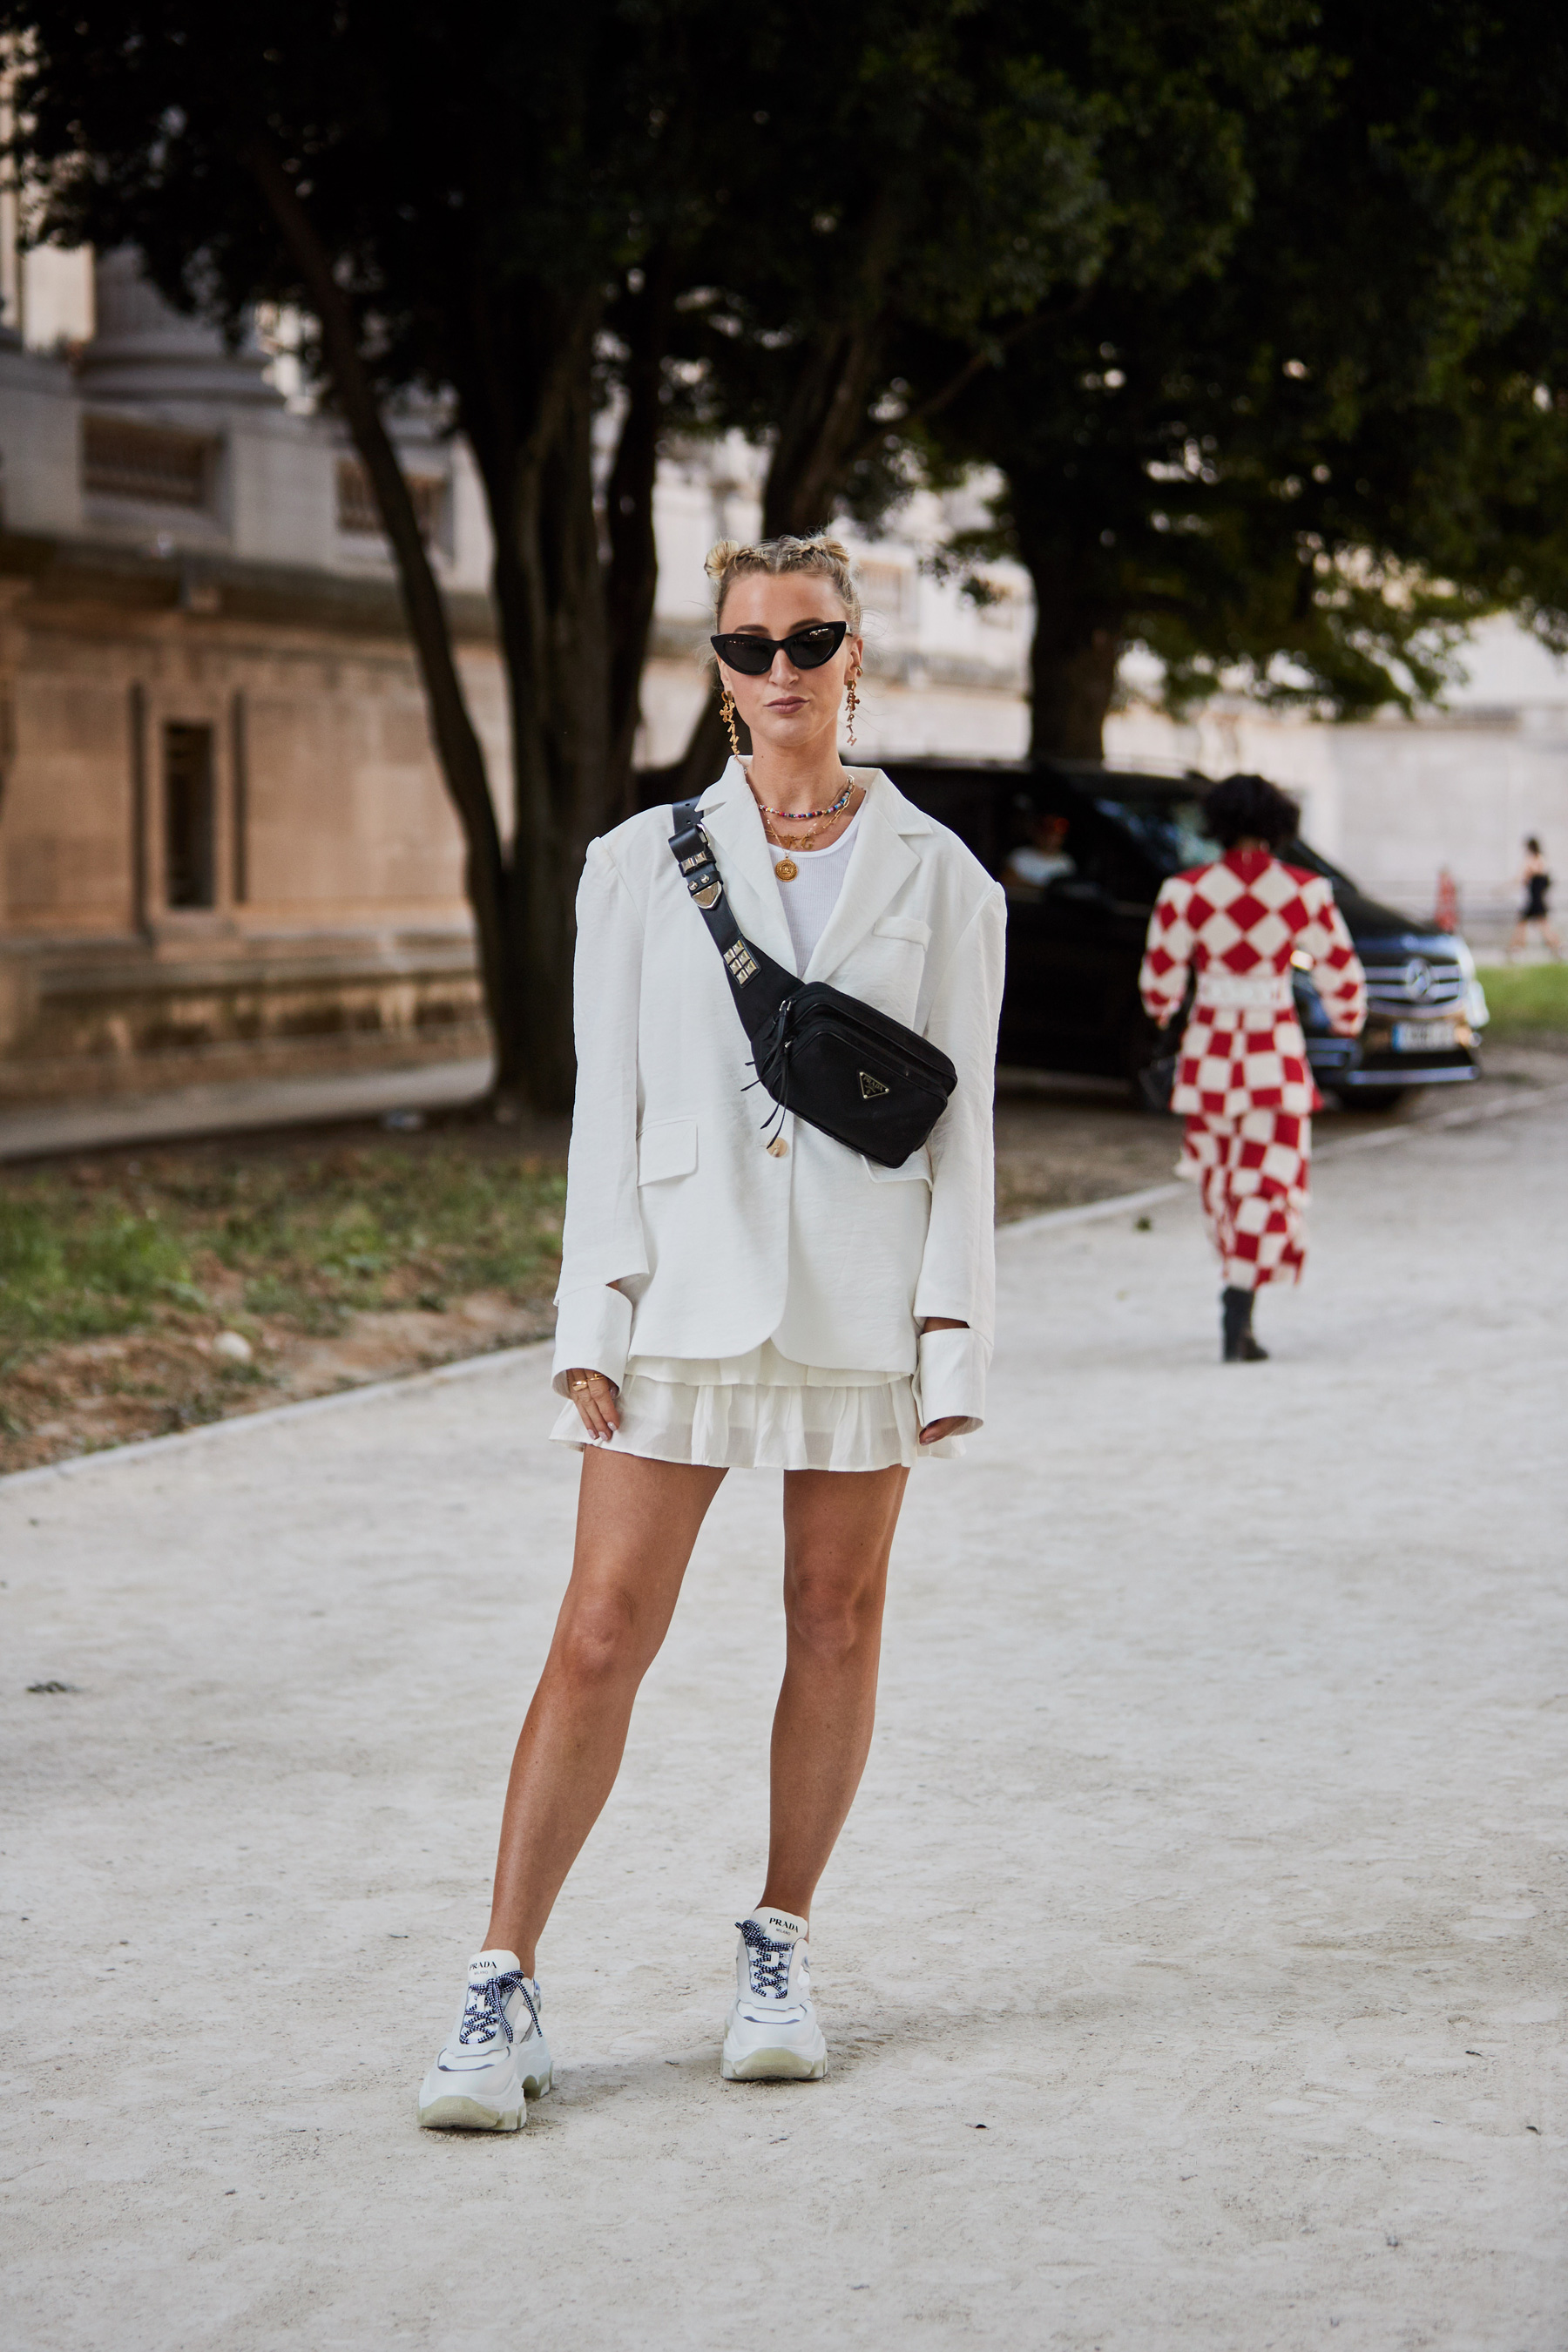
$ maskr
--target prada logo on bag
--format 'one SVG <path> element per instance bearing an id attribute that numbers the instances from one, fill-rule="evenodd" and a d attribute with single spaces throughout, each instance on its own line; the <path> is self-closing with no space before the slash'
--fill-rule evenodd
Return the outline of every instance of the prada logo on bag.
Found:
<path id="1" fill-rule="evenodd" d="M 756 974 L 758 968 L 743 941 L 737 940 L 722 950 L 723 960 L 737 985 L 742 985 Z"/>
<path id="2" fill-rule="evenodd" d="M 863 1098 L 868 1101 L 889 1095 L 889 1087 L 862 1069 L 858 1074 L 859 1089 Z"/>

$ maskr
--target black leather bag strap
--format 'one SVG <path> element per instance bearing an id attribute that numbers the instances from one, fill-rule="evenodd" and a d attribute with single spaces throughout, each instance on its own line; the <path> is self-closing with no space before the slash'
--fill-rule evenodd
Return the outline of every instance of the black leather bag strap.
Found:
<path id="1" fill-rule="evenodd" d="M 801 985 L 797 978 L 743 938 L 730 906 L 711 848 L 698 816 L 698 800 L 692 799 L 672 807 L 673 831 L 668 844 L 685 884 L 719 950 L 742 1023 L 753 1044 L 773 1021 L 782 1003 Z"/>

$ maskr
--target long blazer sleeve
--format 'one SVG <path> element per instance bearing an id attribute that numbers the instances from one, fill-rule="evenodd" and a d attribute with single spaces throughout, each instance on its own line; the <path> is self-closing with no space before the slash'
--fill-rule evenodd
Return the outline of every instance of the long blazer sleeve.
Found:
<path id="1" fill-rule="evenodd" d="M 923 1334 L 919 1344 L 919 1408 L 922 1423 L 953 1415 L 973 1430 L 984 1420 L 987 1374 L 994 1335 L 994 1243 L 993 1220 L 976 1217 L 974 1203 L 994 1198 L 994 1136 L 995 1055 L 1005 962 L 1005 900 L 999 889 L 981 902 L 952 949 L 933 996 L 924 1034 L 950 1055 L 959 1075 L 957 1087 L 931 1139 L 931 1213 L 914 1302 L 915 1318 L 951 1318 L 967 1328 Z"/>
<path id="2" fill-rule="evenodd" d="M 597 1370 L 619 1385 L 624 1376 L 633 1318 L 630 1297 L 609 1286 L 648 1271 L 637 1190 L 638 1074 L 637 1059 L 643 921 L 631 890 L 602 840 L 590 845 L 576 899 L 577 937 L 574 979 L 578 1109 L 572 1129 L 558 1307 L 556 1360 L 560 1366 Z"/>
<path id="3" fill-rule="evenodd" d="M 1186 991 L 1195 937 L 1186 912 L 1193 889 L 1189 876 L 1171 877 L 1162 885 L 1150 919 L 1139 979 L 1140 994 L 1146 1014 L 1163 1028 L 1179 1011 Z"/>
<path id="4" fill-rule="evenodd" d="M 1314 982 L 1332 1030 L 1341 1036 L 1356 1036 L 1364 1024 L 1366 1010 L 1365 976 L 1342 916 L 1325 882 L 1323 893 L 1312 901 L 1311 919 L 1298 936 L 1297 946 L 1312 958 Z"/>

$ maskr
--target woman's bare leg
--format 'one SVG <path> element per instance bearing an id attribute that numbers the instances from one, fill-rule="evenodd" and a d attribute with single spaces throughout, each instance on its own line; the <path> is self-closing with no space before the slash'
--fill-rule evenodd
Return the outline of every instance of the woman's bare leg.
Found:
<path id="1" fill-rule="evenodd" d="M 588 1449 L 584 1454 L 574 1566 L 550 1652 L 517 1745 L 505 1803 L 487 1948 L 512 1950 L 528 1974 L 534 1974 L 537 1941 L 565 1877 L 607 1799 L 619 1769 L 637 1690 L 665 1637 L 698 1532 L 725 1472 Z"/>
<path id="2" fill-rule="evenodd" d="M 868 1753 L 874 1722 L 883 1610 L 889 1557 L 908 1472 L 896 1467 L 874 1473 L 792 1472 L 784 1479 L 786 1664 L 773 1728 L 771 1853 L 762 1904 L 807 1917 L 816 1886 L 850 1809 Z"/>

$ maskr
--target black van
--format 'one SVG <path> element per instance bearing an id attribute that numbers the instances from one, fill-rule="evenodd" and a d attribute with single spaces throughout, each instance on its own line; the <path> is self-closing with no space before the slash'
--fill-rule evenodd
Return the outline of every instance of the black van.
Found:
<path id="1" fill-rule="evenodd" d="M 1171 1046 L 1142 1013 L 1136 983 L 1148 918 L 1160 885 L 1169 875 L 1214 859 L 1219 848 L 1204 832 L 1201 776 L 1164 777 L 1081 762 L 1016 763 L 889 759 L 885 771 L 906 795 L 959 835 L 1005 886 L 1009 902 L 1007 971 L 999 1056 L 1005 1065 L 1122 1076 L 1136 1087 L 1143 1067 Z M 1366 972 L 1370 1004 L 1363 1035 L 1353 1041 L 1334 1037 L 1309 975 L 1293 975 L 1298 1012 L 1318 1085 L 1350 1107 L 1384 1108 L 1408 1087 L 1472 1082 L 1479 1074 L 1479 1031 L 1489 1016 L 1472 958 L 1463 941 L 1366 898 L 1346 876 L 1299 841 L 1282 851 L 1287 861 L 1327 876 Z"/>

